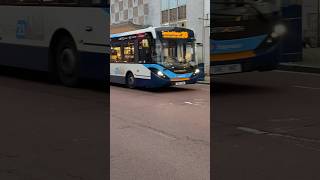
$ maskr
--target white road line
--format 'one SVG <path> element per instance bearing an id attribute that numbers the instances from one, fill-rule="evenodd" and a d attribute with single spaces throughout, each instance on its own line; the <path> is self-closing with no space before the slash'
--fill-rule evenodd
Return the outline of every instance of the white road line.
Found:
<path id="1" fill-rule="evenodd" d="M 244 127 L 237 127 L 238 131 L 239 130 L 253 134 L 259 135 L 263 134 L 267 134 L 267 132 L 263 131 L 262 131 L 255 129 Z"/>
<path id="2" fill-rule="evenodd" d="M 275 133 L 264 131 L 263 131 L 256 129 L 245 127 L 237 127 L 236 129 L 252 134 L 259 135 L 266 135 L 268 136 L 279 137 L 293 140 L 298 141 L 311 143 L 315 143 L 320 144 L 320 139 L 315 139 L 302 137 L 298 137 L 286 134 Z"/>
<path id="3" fill-rule="evenodd" d="M 316 90 L 320 90 L 320 88 L 313 87 L 305 86 L 301 86 L 297 85 L 292 87 L 303 89 Z"/>
<path id="4" fill-rule="evenodd" d="M 276 70 L 274 72 L 284 73 L 299 74 L 304 75 L 308 75 L 320 77 L 320 74 L 316 73 L 301 72 L 290 71 Z"/>

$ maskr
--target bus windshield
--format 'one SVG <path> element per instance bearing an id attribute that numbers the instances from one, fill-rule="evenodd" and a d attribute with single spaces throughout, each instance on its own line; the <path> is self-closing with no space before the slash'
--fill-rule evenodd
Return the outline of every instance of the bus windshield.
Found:
<path id="1" fill-rule="evenodd" d="M 175 40 L 161 40 L 163 41 L 158 40 L 157 43 L 157 48 L 158 54 L 161 56 L 157 56 L 156 61 L 156 63 L 161 64 L 167 68 L 172 67 L 177 67 L 182 66 L 186 67 L 193 66 L 195 63 L 195 46 L 194 42 L 183 41 Z"/>
<path id="2" fill-rule="evenodd" d="M 213 20 L 230 20 L 234 21 L 235 20 L 239 21 L 244 20 L 248 20 L 254 18 L 264 19 L 264 20 L 271 16 L 280 12 L 280 2 L 277 0 L 214 0 L 211 2 L 212 6 L 212 10 Z"/>

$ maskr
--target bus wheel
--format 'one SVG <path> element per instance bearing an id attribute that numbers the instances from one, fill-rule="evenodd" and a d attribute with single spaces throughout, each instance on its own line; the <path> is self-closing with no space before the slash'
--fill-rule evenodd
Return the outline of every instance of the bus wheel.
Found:
<path id="1" fill-rule="evenodd" d="M 135 88 L 136 85 L 134 76 L 131 72 L 127 74 L 126 79 L 126 85 L 130 88 L 132 89 Z"/>
<path id="2" fill-rule="evenodd" d="M 74 87 L 78 85 L 79 83 L 79 60 L 74 42 L 71 38 L 63 38 L 59 43 L 57 48 L 56 55 L 57 71 L 60 81 L 65 85 L 70 87 Z"/>

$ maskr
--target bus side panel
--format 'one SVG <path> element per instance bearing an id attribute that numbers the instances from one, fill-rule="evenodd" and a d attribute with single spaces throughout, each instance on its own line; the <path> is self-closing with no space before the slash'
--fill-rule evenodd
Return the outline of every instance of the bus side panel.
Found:
<path id="1" fill-rule="evenodd" d="M 133 73 L 133 74 L 136 79 L 140 79 L 151 80 L 151 71 L 142 64 L 134 64 L 116 63 L 110 63 L 110 78 L 111 82 L 116 83 L 124 84 L 127 73 L 129 72 Z"/>
<path id="2" fill-rule="evenodd" d="M 53 35 L 57 30 L 62 29 L 68 31 L 71 35 L 75 43 L 80 55 L 81 71 L 80 73 L 81 77 L 86 78 L 105 81 L 109 70 L 108 66 L 109 60 L 108 52 L 109 38 L 109 16 L 107 13 L 105 8 L 91 7 L 45 7 L 46 14 L 45 15 L 45 22 L 51 22 L 45 25 L 46 38 L 46 42 L 49 46 L 49 44 Z"/>
<path id="3" fill-rule="evenodd" d="M 126 84 L 126 82 L 125 77 L 119 76 L 110 76 L 110 81 L 111 83 Z"/>
<path id="4" fill-rule="evenodd" d="M 215 70 L 215 66 L 237 64 L 241 65 L 241 72 L 259 71 L 272 70 L 276 68 L 278 64 L 281 57 L 280 50 L 280 45 L 278 44 L 269 49 L 265 51 L 256 52 L 256 56 L 249 58 L 243 58 L 235 60 L 227 61 L 211 61 L 211 74 L 216 74 L 214 75 L 221 74 L 228 74 L 226 73 L 216 73 Z"/>
<path id="5" fill-rule="evenodd" d="M 0 8 L 0 65 L 3 65 L 16 67 L 37 70 L 44 71 L 48 71 L 48 49 L 44 42 L 44 20 L 42 14 L 42 9 L 37 7 L 2 6 Z"/>
<path id="6" fill-rule="evenodd" d="M 107 53 L 86 52 L 80 52 L 80 60 L 81 64 L 80 66 L 81 76 L 84 78 L 90 78 L 98 80 L 106 80 L 109 74 L 109 68 L 110 70 L 109 63 L 109 55 L 105 54 Z"/>
<path id="7" fill-rule="evenodd" d="M 15 67 L 29 69 L 33 70 L 46 71 L 48 70 L 48 61 L 46 60 L 48 57 L 48 48 L 42 47 L 38 47 L 19 45 L 0 43 L 0 64 L 2 65 Z"/>

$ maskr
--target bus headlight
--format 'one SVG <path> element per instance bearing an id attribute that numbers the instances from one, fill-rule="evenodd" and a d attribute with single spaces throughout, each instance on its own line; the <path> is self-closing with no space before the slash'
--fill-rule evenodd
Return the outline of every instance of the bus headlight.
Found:
<path id="1" fill-rule="evenodd" d="M 158 76 L 163 77 L 164 77 L 164 76 L 163 72 L 159 71 L 157 73 Z"/>
<path id="2" fill-rule="evenodd" d="M 200 73 L 200 69 L 196 69 L 195 72 L 195 74 L 199 74 Z"/>
<path id="3" fill-rule="evenodd" d="M 274 29 L 273 33 L 271 34 L 272 38 L 276 38 L 285 34 L 287 30 L 285 25 L 281 24 L 279 24 L 275 26 Z"/>

